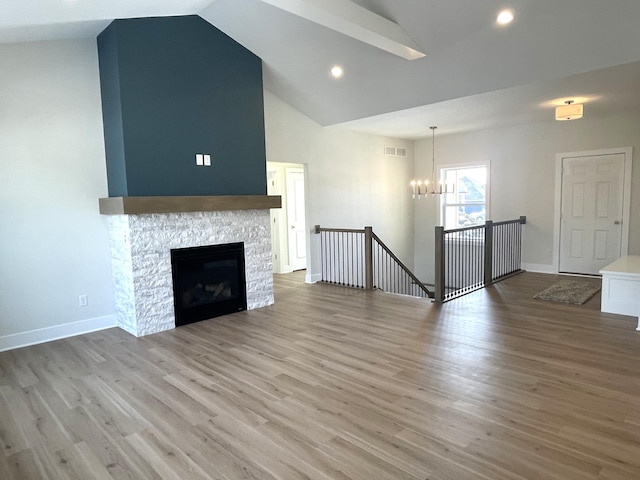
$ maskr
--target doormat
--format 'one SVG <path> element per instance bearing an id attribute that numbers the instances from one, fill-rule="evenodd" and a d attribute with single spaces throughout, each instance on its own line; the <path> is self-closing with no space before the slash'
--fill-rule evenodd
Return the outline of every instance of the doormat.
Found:
<path id="1" fill-rule="evenodd" d="M 561 280 L 548 288 L 536 294 L 533 298 L 542 300 L 572 304 L 578 305 L 582 305 L 595 295 L 601 289 L 600 282 L 596 283 L 586 280 Z"/>

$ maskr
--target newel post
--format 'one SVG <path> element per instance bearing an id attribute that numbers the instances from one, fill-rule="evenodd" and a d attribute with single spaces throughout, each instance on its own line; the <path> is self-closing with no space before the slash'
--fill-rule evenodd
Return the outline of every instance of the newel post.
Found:
<path id="1" fill-rule="evenodd" d="M 373 288 L 373 248 L 372 244 L 373 240 L 372 227 L 370 226 L 365 226 L 364 231 L 364 244 L 365 252 L 364 250 L 365 276 L 365 288 L 369 290 Z"/>
<path id="2" fill-rule="evenodd" d="M 434 302 L 439 303 L 443 303 L 445 294 L 445 264 L 444 231 L 444 226 L 435 226 L 435 244 L 434 244 L 435 260 L 434 264 L 435 268 L 435 281 Z"/>
<path id="3" fill-rule="evenodd" d="M 492 269 L 493 265 L 493 223 L 491 220 L 487 220 L 485 224 L 484 245 L 484 285 L 486 286 L 490 285 L 493 281 L 493 273 Z"/>

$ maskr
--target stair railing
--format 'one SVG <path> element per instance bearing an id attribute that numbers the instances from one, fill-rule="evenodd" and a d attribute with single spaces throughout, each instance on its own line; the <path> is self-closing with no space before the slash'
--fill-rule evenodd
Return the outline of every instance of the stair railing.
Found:
<path id="1" fill-rule="evenodd" d="M 500 222 L 488 221 L 483 225 L 447 230 L 440 226 L 435 229 L 435 285 L 434 300 L 439 303 L 445 302 L 482 288 L 521 271 L 522 225 L 526 224 L 526 217 L 522 216 L 518 219 Z"/>
<path id="2" fill-rule="evenodd" d="M 351 287 L 369 289 L 376 288 L 387 292 L 422 297 L 433 297 L 433 294 L 384 243 L 373 231 L 372 227 L 366 227 L 362 230 L 350 229 L 321 228 L 318 224 L 315 228 L 315 233 L 320 235 L 321 253 L 321 281 Z"/>

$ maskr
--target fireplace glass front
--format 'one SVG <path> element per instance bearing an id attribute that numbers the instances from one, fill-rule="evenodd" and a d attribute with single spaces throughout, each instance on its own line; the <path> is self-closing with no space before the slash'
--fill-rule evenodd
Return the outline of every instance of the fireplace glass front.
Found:
<path id="1" fill-rule="evenodd" d="M 176 327 L 247 309 L 244 251 L 244 243 L 236 243 L 177 249 L 171 249 L 171 256 Z"/>

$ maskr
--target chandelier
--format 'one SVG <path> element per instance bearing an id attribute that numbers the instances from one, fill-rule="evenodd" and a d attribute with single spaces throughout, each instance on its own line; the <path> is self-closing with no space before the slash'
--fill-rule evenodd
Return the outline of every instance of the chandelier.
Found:
<path id="1" fill-rule="evenodd" d="M 419 180 L 412 180 L 410 183 L 412 190 L 412 198 L 416 199 L 420 199 L 424 196 L 441 195 L 443 194 L 454 193 L 454 184 L 449 185 L 442 182 L 436 182 L 435 165 L 435 131 L 438 126 L 431 126 L 430 128 L 432 132 L 432 172 L 431 179 Z"/>

